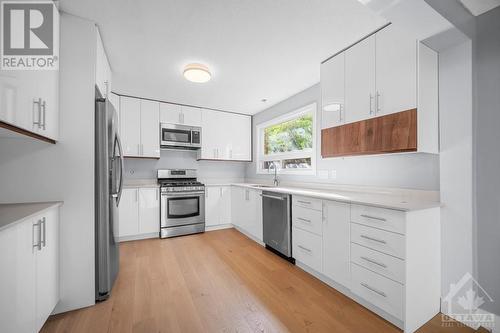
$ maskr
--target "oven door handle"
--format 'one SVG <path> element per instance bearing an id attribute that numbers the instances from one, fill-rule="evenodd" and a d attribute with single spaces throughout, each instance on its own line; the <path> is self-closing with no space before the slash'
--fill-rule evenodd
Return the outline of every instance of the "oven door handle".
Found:
<path id="1" fill-rule="evenodd" d="M 189 196 L 192 195 L 202 195 L 206 192 L 204 191 L 194 191 L 190 192 L 165 192 L 161 193 L 162 196 L 171 197 Z"/>

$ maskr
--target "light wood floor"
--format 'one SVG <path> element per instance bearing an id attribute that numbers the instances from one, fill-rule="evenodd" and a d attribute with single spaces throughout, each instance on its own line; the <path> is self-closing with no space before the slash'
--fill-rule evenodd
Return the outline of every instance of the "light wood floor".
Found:
<path id="1" fill-rule="evenodd" d="M 90 332 L 94 333 L 105 332 L 332 332 L 401 332 L 397 328 L 320 281 L 271 253 L 232 228 L 195 235 L 162 240 L 156 239 L 121 243 L 120 272 L 109 300 L 90 307 L 50 317 L 41 332 Z M 420 333 L 457 332 L 473 332 L 464 328 L 442 328 L 440 317 L 436 317 L 418 332 Z"/>

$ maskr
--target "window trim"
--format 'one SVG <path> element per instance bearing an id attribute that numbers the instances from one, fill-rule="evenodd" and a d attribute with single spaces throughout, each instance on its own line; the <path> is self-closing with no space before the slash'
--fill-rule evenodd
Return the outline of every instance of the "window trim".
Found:
<path id="1" fill-rule="evenodd" d="M 301 175 L 316 175 L 316 158 L 317 130 L 317 103 L 313 102 L 292 111 L 256 125 L 257 146 L 256 163 L 256 174 L 267 174 L 271 173 L 266 169 L 262 169 L 262 165 L 264 161 L 274 160 L 278 159 L 282 160 L 288 158 L 292 159 L 300 157 L 311 157 L 311 168 L 307 169 L 278 169 L 278 174 L 286 175 L 290 174 Z M 300 156 L 299 151 L 274 154 L 266 157 L 263 152 L 264 151 L 263 142 L 264 129 L 267 127 L 291 120 L 299 117 L 308 113 L 312 113 L 312 124 L 313 128 L 312 139 L 312 148 L 303 151 L 308 154 L 305 156 Z"/>

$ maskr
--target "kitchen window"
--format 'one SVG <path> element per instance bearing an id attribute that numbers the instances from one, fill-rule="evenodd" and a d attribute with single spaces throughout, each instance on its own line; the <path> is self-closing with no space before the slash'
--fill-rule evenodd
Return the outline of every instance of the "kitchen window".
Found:
<path id="1" fill-rule="evenodd" d="M 257 145 L 258 149 L 257 154 L 257 173 L 262 174 L 272 173 L 275 164 L 279 174 L 315 174 L 316 130 L 316 121 L 315 123 L 317 105 L 314 103 L 284 115 L 261 124 L 257 125 L 257 136 L 258 140 Z"/>

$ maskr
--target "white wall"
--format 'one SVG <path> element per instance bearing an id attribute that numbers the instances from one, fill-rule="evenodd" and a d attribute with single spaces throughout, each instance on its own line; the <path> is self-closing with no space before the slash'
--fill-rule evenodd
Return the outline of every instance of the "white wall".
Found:
<path id="1" fill-rule="evenodd" d="M 94 304 L 94 147 L 94 103 L 95 28 L 94 23 L 62 13 L 61 19 L 60 52 L 60 139 L 54 146 L 29 139 L 0 139 L 0 202 L 64 201 L 61 211 L 60 235 L 61 239 L 61 300 L 56 309 L 57 313 Z"/>
<path id="2" fill-rule="evenodd" d="M 211 161 L 196 161 L 196 152 L 168 150 L 161 150 L 161 160 L 143 159 L 125 159 L 125 179 L 156 179 L 156 169 L 162 169 L 177 168 L 198 169 L 198 179 L 207 183 L 239 181 L 243 180 L 245 176 L 245 171 L 247 163 L 243 162 Z"/>
<path id="3" fill-rule="evenodd" d="M 450 284 L 456 283 L 467 273 L 473 273 L 473 235 L 472 170 L 472 43 L 468 40 L 439 51 L 440 131 L 440 143 L 441 147 L 440 160 L 440 188 L 441 200 L 444 205 L 441 210 L 442 244 L 442 292 L 443 298 L 449 292 Z"/>
<path id="4" fill-rule="evenodd" d="M 328 171 L 331 175 L 331 170 L 335 170 L 336 178 L 323 179 L 317 176 L 280 175 L 280 179 L 288 181 L 329 183 L 336 184 L 348 184 L 408 188 L 428 190 L 439 190 L 439 157 L 431 154 L 400 154 L 345 157 L 322 159 L 320 150 L 321 136 L 320 130 L 321 118 L 320 108 L 321 104 L 321 93 L 320 84 L 317 84 L 269 108 L 254 116 L 253 127 L 254 148 L 256 144 L 256 125 L 306 105 L 316 102 L 318 107 L 317 118 L 317 168 L 320 174 L 324 171 Z M 246 175 L 248 179 L 271 179 L 271 175 L 257 175 L 255 162 L 247 167 Z M 256 158 L 256 149 L 254 149 L 254 162 Z"/>

